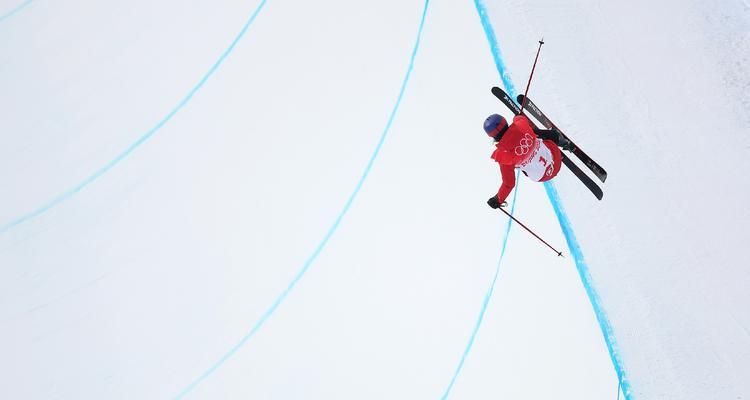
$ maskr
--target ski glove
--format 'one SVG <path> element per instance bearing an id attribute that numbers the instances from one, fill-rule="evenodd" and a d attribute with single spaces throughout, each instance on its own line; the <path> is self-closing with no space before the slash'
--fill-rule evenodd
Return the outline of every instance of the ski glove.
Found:
<path id="1" fill-rule="evenodd" d="M 491 208 L 496 209 L 501 207 L 505 207 L 508 203 L 504 201 L 500 203 L 496 196 L 492 196 L 487 202 L 487 203 Z"/>

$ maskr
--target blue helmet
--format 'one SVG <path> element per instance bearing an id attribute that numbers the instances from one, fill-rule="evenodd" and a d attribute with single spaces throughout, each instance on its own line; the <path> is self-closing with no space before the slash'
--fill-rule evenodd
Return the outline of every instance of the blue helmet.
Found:
<path id="1" fill-rule="evenodd" d="M 496 141 L 500 139 L 507 129 L 508 125 L 507 120 L 499 114 L 493 114 L 486 118 L 483 126 L 486 133 Z"/>

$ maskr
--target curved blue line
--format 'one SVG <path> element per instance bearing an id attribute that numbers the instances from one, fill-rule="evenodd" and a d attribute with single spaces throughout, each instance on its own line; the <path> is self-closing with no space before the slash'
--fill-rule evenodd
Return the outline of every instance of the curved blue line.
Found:
<path id="1" fill-rule="evenodd" d="M 0 235 L 14 227 L 40 215 L 63 202 L 81 190 L 106 173 L 129 155 L 137 148 L 150 138 L 158 131 L 183 108 L 214 73 L 234 49 L 237 44 L 245 34 L 258 15 L 265 5 L 267 0 L 262 0 L 230 45 L 220 56 L 208 71 L 201 79 L 177 105 L 153 127 L 144 134 L 117 156 L 78 184 L 37 209 L 13 220 L 0 227 Z"/>
<path id="2" fill-rule="evenodd" d="M 483 321 L 484 316 L 490 300 L 494 291 L 494 288 L 499 275 L 501 263 L 504 257 L 505 252 L 510 230 L 513 221 L 509 218 L 508 219 L 503 239 L 501 251 L 497 264 L 494 276 L 483 300 L 479 315 L 462 356 L 452 378 L 441 399 L 442 400 L 447 399 L 454 385 L 456 380 L 462 369 L 466 359 L 473 346 L 477 334 Z M 511 212 L 513 215 L 516 204 L 516 199 L 518 192 L 518 185 L 517 183 L 512 201 Z M 518 178 L 520 173 L 516 172 L 516 182 L 520 183 Z"/>
<path id="3" fill-rule="evenodd" d="M 301 279 L 325 247 L 329 240 L 335 232 L 354 201 L 369 174 L 374 163 L 381 149 L 398 110 L 413 68 L 425 21 L 429 0 L 425 0 L 417 35 L 415 43 L 411 54 L 410 61 L 397 98 L 386 125 L 374 150 L 359 180 L 338 216 L 321 241 L 286 288 L 256 322 L 249 332 L 247 333 L 215 363 L 177 395 L 175 399 L 181 399 L 190 392 L 219 368 L 241 348 L 248 340 L 254 336 L 285 299 Z"/>
<path id="4" fill-rule="evenodd" d="M 591 281 L 591 277 L 580 246 L 562 206 L 562 202 L 552 182 L 548 181 L 545 185 L 545 189 L 556 214 L 574 260 L 581 279 L 593 308 L 599 324 L 620 384 L 624 395 L 627 400 L 632 400 L 632 394 L 630 384 L 620 356 L 615 335 L 606 313 L 601 304 L 600 298 Z M 515 99 L 516 92 L 508 74 L 508 70 L 503 62 L 494 30 L 487 16 L 486 8 L 481 0 L 474 0 L 478 12 L 495 61 L 496 67 L 499 73 L 508 93 Z"/>
<path id="5" fill-rule="evenodd" d="M 573 255 L 580 278 L 583 284 L 593 308 L 618 377 L 619 383 L 625 399 L 632 400 L 632 395 L 630 383 L 621 360 L 615 335 L 606 312 L 602 306 L 599 294 L 593 286 L 590 274 L 581 249 L 558 194 L 552 182 L 549 181 L 545 183 L 545 189 L 554 209 L 572 255 Z"/>
<path id="6" fill-rule="evenodd" d="M 1 23 L 5 20 L 11 17 L 26 7 L 34 1 L 35 0 L 27 0 L 14 8 L 10 11 L 0 16 L 0 23 Z"/>
<path id="7" fill-rule="evenodd" d="M 488 17 L 486 8 L 481 0 L 475 0 L 474 2 L 487 39 L 488 40 L 495 64 L 507 93 L 508 93 L 515 98 L 516 90 L 512 82 L 507 68 L 503 60 L 496 36 L 494 30 Z"/>

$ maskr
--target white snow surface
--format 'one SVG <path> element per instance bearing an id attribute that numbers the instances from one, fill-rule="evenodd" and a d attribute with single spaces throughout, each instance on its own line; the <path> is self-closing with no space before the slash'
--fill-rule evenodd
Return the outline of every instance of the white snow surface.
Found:
<path id="1" fill-rule="evenodd" d="M 747 201 L 750 183 L 744 174 L 750 167 L 750 4 L 741 1 L 707 2 L 696 1 L 624 2 L 581 1 L 563 5 L 556 1 L 488 3 L 504 57 L 518 85 L 523 88 L 533 53 L 528 38 L 544 36 L 546 41 L 531 96 L 570 135 L 609 170 L 603 202 L 597 203 L 571 179 L 559 178 L 555 182 L 605 310 L 612 325 L 624 367 L 635 399 L 750 399 L 750 267 L 746 254 L 750 213 Z"/>
<path id="2" fill-rule="evenodd" d="M 0 234 L 0 399 L 172 399 L 207 371 L 212 371 L 185 398 L 341 399 L 440 398 L 454 373 L 497 265 L 506 219 L 483 204 L 497 190 L 499 171 L 489 157 L 492 147 L 479 126 L 489 112 L 509 113 L 488 91 L 501 83 L 473 2 L 431 1 L 412 75 L 385 142 L 364 185 L 336 231 L 299 282 L 258 331 L 244 344 L 241 340 L 281 294 L 321 242 L 354 189 L 394 106 L 414 43 L 423 2 L 268 1 L 242 39 L 186 105 L 133 152 L 82 189 L 38 215 Z M 610 172 L 600 203 L 565 169 L 554 182 L 609 322 L 631 399 L 750 399 L 750 269 L 746 255 L 750 160 L 750 5 L 747 1 L 575 2 L 486 1 L 504 63 L 518 91 L 524 89 L 539 37 L 546 39 L 529 95 L 557 124 Z M 260 1 L 255 0 L 134 2 L 33 1 L 0 21 L 0 226 L 40 208 L 106 165 L 167 116 L 196 85 L 231 43 Z M 503 398 L 616 398 L 618 381 L 604 339 L 571 256 L 561 260 L 518 227 L 513 227 L 487 314 L 449 397 L 460 399 Z M 521 178 L 515 214 L 554 245 L 566 243 L 544 188 Z M 0 16 L 22 3 L 1 0 Z M 225 362 L 216 363 L 240 342 Z"/>

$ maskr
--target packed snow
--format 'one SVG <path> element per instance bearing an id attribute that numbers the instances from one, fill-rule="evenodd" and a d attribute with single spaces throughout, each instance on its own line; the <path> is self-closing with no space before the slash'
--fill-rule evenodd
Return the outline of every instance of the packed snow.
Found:
<path id="1" fill-rule="evenodd" d="M 581 2 L 353 2 L 209 1 L 52 2 L 0 0 L 0 110 L 0 355 L 0 398 L 36 399 L 291 398 L 456 398 L 618 398 L 641 399 L 750 399 L 750 271 L 743 251 L 750 215 L 746 205 L 750 112 L 750 5 L 745 1 Z M 510 114 L 488 89 L 502 85 L 496 57 L 517 91 L 524 90 L 539 38 L 545 41 L 529 95 L 560 127 L 610 172 L 599 202 L 564 168 L 550 188 L 520 178 L 513 214 L 566 253 L 562 259 L 514 224 L 505 236 L 507 218 L 484 204 L 499 186 L 499 173 L 480 123 L 491 113 Z M 487 28 L 495 33 L 497 54 L 487 39 Z M 485 26 L 477 11 L 486 6 Z"/>

